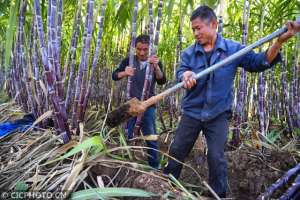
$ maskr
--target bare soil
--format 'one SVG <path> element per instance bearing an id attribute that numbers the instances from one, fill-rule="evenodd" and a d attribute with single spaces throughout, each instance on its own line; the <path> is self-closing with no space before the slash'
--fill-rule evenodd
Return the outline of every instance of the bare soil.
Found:
<path id="1" fill-rule="evenodd" d="M 300 159 L 300 157 L 294 153 L 275 151 L 266 149 L 263 153 L 259 150 L 245 146 L 237 150 L 225 152 L 228 162 L 228 198 L 235 199 L 252 200 L 256 198 L 265 191 L 265 189 L 275 182 L 288 170 L 295 166 Z M 159 195 L 161 197 L 151 198 L 152 199 L 162 199 L 163 195 L 170 191 L 176 194 L 177 191 L 171 186 L 163 175 L 159 172 L 152 172 L 146 174 L 124 168 L 112 169 L 111 166 L 105 170 L 102 166 L 101 169 L 95 170 L 95 167 L 92 171 L 112 177 L 116 176 L 114 183 L 118 185 L 118 186 L 136 188 L 142 189 Z M 206 187 L 201 184 L 201 180 L 208 181 L 208 173 L 206 157 L 204 154 L 205 150 L 205 142 L 200 138 L 196 143 L 191 153 L 185 163 L 196 170 L 200 177 L 189 167 L 184 167 L 180 179 L 185 185 L 189 191 L 194 191 L 203 196 L 206 200 L 205 195 L 209 193 Z M 164 135 L 160 140 L 161 151 L 167 152 L 171 138 Z M 284 187 L 275 193 L 272 197 L 276 199 L 280 197 L 288 187 Z M 173 198 L 177 199 L 185 199 L 178 191 L 178 195 Z M 144 159 L 140 154 L 136 154 L 139 156 L 139 160 Z"/>

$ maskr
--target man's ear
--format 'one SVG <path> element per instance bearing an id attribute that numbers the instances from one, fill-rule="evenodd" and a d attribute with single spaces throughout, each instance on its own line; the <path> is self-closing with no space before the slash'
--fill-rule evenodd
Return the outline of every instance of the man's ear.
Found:
<path id="1" fill-rule="evenodd" d="M 212 20 L 211 22 L 211 26 L 213 29 L 217 29 L 218 25 L 218 24 L 217 20 Z"/>

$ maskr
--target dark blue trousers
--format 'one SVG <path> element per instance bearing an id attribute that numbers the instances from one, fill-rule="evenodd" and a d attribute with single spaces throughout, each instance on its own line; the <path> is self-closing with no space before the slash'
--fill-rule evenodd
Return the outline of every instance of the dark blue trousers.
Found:
<path id="1" fill-rule="evenodd" d="M 169 154 L 173 157 L 182 162 L 183 162 L 193 148 L 194 144 L 197 139 L 200 132 L 202 130 L 206 138 L 208 150 L 207 161 L 208 159 L 209 177 L 209 184 L 220 197 L 226 197 L 227 183 L 227 162 L 224 155 L 224 151 L 227 139 L 228 131 L 229 127 L 228 122 L 231 116 L 230 111 L 226 111 L 210 121 L 202 122 L 199 120 L 190 117 L 186 115 L 183 115 L 180 122 L 178 127 L 173 141 L 170 147 Z M 169 159 L 167 166 L 163 169 L 165 174 L 172 174 L 175 178 L 179 178 L 182 168 L 182 164 L 179 163 L 172 159 Z"/>
<path id="2" fill-rule="evenodd" d="M 143 136 L 149 136 L 154 135 L 152 136 L 157 136 L 155 118 L 155 113 L 156 109 L 152 106 L 147 109 L 142 118 L 141 131 L 142 129 Z M 147 149 L 148 157 L 148 162 L 151 167 L 158 169 L 159 167 L 159 161 L 158 144 L 157 137 L 154 137 L 154 139 L 145 139 L 146 141 L 147 147 L 150 149 Z M 132 139 L 133 137 L 133 133 L 135 125 L 137 118 L 135 117 L 130 119 L 127 123 L 128 133 L 128 139 Z"/>

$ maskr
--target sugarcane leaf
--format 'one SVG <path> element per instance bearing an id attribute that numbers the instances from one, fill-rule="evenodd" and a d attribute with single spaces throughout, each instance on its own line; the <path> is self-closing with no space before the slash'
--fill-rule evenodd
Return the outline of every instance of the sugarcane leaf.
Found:
<path id="1" fill-rule="evenodd" d="M 12 49 L 14 33 L 16 28 L 17 19 L 17 15 L 18 7 L 20 3 L 20 1 L 18 0 L 14 3 L 16 4 L 11 3 L 10 13 L 8 27 L 6 31 L 5 55 L 5 66 L 7 70 L 10 62 L 11 50 Z"/>
<path id="2" fill-rule="evenodd" d="M 279 139 L 280 139 L 280 133 L 275 130 L 272 130 L 271 132 L 266 135 L 266 137 L 268 141 L 269 142 L 273 144 Z"/>
<path id="3" fill-rule="evenodd" d="M 40 116 L 39 117 L 39 118 L 35 120 L 31 126 L 27 129 L 25 133 L 26 133 L 36 126 L 38 124 L 44 120 L 50 118 L 53 114 L 53 112 L 54 111 L 50 110 L 44 113 Z"/>
<path id="4" fill-rule="evenodd" d="M 119 141 L 121 146 L 126 146 L 124 147 L 128 146 L 126 140 L 124 133 L 121 132 L 123 131 L 119 131 L 120 135 L 119 137 Z M 127 148 L 126 150 L 128 154 L 130 160 L 134 159 L 133 158 L 133 157 L 130 150 Z"/>
<path id="5" fill-rule="evenodd" d="M 152 194 L 154 193 L 144 191 L 144 190 L 129 188 L 93 188 L 91 189 L 84 190 L 76 192 L 75 192 L 71 194 L 71 200 L 91 199 L 95 198 L 99 198 L 99 196 L 103 198 L 116 197 L 153 197 L 158 195 Z"/>
<path id="6" fill-rule="evenodd" d="M 23 192 L 28 190 L 28 186 L 25 182 L 21 181 L 18 181 L 15 186 L 15 191 L 22 192 L 23 190 Z"/>
<path id="7" fill-rule="evenodd" d="M 93 147 L 95 147 L 100 151 L 104 149 L 104 144 L 101 137 L 99 136 L 95 136 L 91 138 L 89 138 L 85 140 L 81 143 L 74 147 L 71 151 L 60 157 L 45 164 L 48 164 L 64 159 L 76 154 L 77 153 L 90 148 Z"/>
<path id="8" fill-rule="evenodd" d="M 28 186 L 25 182 L 21 181 L 18 181 L 15 186 L 14 191 L 14 192 L 18 194 L 19 193 L 26 192 L 28 190 Z M 15 195 L 18 196 L 12 199 L 19 200 L 24 199 L 24 196 L 22 199 L 21 195 Z"/>

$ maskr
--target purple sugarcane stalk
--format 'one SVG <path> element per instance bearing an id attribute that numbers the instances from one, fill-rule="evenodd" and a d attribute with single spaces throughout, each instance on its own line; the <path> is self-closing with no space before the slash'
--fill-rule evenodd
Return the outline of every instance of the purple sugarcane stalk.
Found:
<path id="1" fill-rule="evenodd" d="M 83 39 L 83 47 L 81 53 L 81 57 L 78 72 L 76 86 L 75 96 L 73 105 L 72 118 L 72 128 L 77 128 L 78 126 L 78 120 L 77 111 L 79 104 L 80 98 L 81 88 L 83 77 L 83 70 L 85 69 L 86 59 L 88 63 L 88 61 L 89 51 L 91 41 L 92 31 L 92 27 L 93 23 L 89 21 L 94 17 L 90 17 L 91 15 L 93 16 L 93 7 L 94 3 L 93 0 L 89 0 L 88 3 L 87 10 L 87 14 L 85 23 L 85 27 Z"/>
<path id="2" fill-rule="evenodd" d="M 35 19 L 33 19 L 33 35 L 32 60 L 32 64 L 34 73 L 34 77 L 35 89 L 37 97 L 37 107 L 39 115 L 42 115 L 44 111 L 43 108 L 42 104 L 43 100 L 42 92 L 40 84 L 39 69 L 38 61 L 37 42 L 37 27 Z"/>
<path id="3" fill-rule="evenodd" d="M 92 85 L 94 78 L 94 76 L 100 53 L 101 45 L 102 41 L 103 29 L 105 13 L 107 2 L 107 0 L 103 0 L 103 2 L 100 16 L 99 29 L 96 46 L 96 49 L 95 54 L 93 58 L 91 76 L 90 74 L 90 79 L 89 81 L 87 90 L 84 97 L 83 102 L 80 103 L 83 104 L 82 109 L 80 112 L 80 115 L 79 120 L 82 121 L 84 120 L 84 116 L 87 109 L 88 101 L 89 96 L 91 91 Z"/>
<path id="4" fill-rule="evenodd" d="M 264 102 L 265 96 L 265 78 L 263 72 L 261 72 L 260 74 L 259 72 L 258 91 L 258 113 L 260 129 L 260 133 L 263 135 L 265 135 L 265 116 L 264 114 L 265 110 L 265 100 Z"/>
<path id="5" fill-rule="evenodd" d="M 292 177 L 300 171 L 300 163 L 298 163 L 295 167 L 287 171 L 284 176 L 279 179 L 273 184 L 268 188 L 267 188 L 265 192 L 258 197 L 257 200 L 263 200 L 267 199 L 278 189 L 284 185 L 288 183 L 291 178 Z"/>
<path id="6" fill-rule="evenodd" d="M 47 41 L 48 39 L 47 48 L 47 53 L 48 57 L 49 67 L 54 73 L 55 75 L 54 61 L 51 45 L 51 10 L 52 12 L 51 7 L 51 0 L 49 0 L 47 10 Z M 56 81 L 56 76 L 55 79 Z"/>
<path id="7" fill-rule="evenodd" d="M 61 38 L 62 22 L 62 14 L 63 6 L 63 2 L 62 0 L 58 0 L 58 4 L 57 21 L 57 48 L 58 60 L 60 60 L 61 46 Z"/>
<path id="8" fill-rule="evenodd" d="M 134 67 L 135 48 L 136 32 L 136 22 L 138 10 L 138 0 L 134 0 L 134 9 L 132 19 L 132 23 L 131 38 L 131 42 L 129 56 L 129 66 Z M 127 84 L 126 89 L 126 100 L 132 99 L 131 98 L 131 93 L 132 77 L 130 76 L 128 76 Z M 127 124 L 125 130 L 126 135 L 128 135 L 128 129 Z"/>
<path id="9" fill-rule="evenodd" d="M 274 98 L 275 96 L 273 91 L 275 90 L 273 86 L 271 75 L 272 74 L 271 69 L 268 73 L 268 81 L 267 79 L 268 86 L 267 97 L 268 101 L 268 105 L 266 106 L 267 112 L 267 122 L 266 129 L 268 129 L 270 122 L 270 120 L 273 118 L 271 117 L 275 117 L 274 108 L 275 98 Z"/>
<path id="10" fill-rule="evenodd" d="M 289 200 L 294 199 L 296 200 L 295 195 L 297 195 L 297 191 L 298 193 L 300 190 L 300 173 L 296 178 L 292 185 L 290 187 L 279 199 L 280 200 Z"/>
<path id="11" fill-rule="evenodd" d="M 45 78 L 47 82 L 48 86 L 48 93 L 53 106 L 56 119 L 59 129 L 59 133 L 62 135 L 64 143 L 67 143 L 71 138 L 71 137 L 68 125 L 67 120 L 61 113 L 65 112 L 65 110 L 61 111 L 62 108 L 66 109 L 58 104 L 62 101 L 61 100 L 55 93 L 54 84 L 54 76 L 53 72 L 48 63 L 47 54 L 46 47 L 45 49 L 44 42 L 44 35 L 43 26 L 40 7 L 39 0 L 34 0 L 35 14 L 38 32 L 39 38 L 40 49 L 42 57 L 42 63 L 43 65 Z"/>
<path id="12" fill-rule="evenodd" d="M 223 33 L 223 14 L 224 10 L 225 2 L 226 1 L 222 0 L 220 2 L 220 10 L 219 8 L 220 12 L 218 18 L 219 18 L 218 21 L 219 21 L 218 24 L 218 33 L 221 34 Z"/>
<path id="13" fill-rule="evenodd" d="M 300 87 L 299 64 L 299 58 L 300 40 L 300 36 L 298 36 L 295 48 L 294 62 L 293 67 L 293 81 L 294 99 L 293 110 L 295 114 L 295 119 L 296 123 L 294 124 L 298 127 L 296 128 L 300 128 L 300 91 L 299 87 Z"/>
<path id="14" fill-rule="evenodd" d="M 90 46 L 93 30 L 93 14 L 94 0 L 91 0 L 91 6 L 90 4 L 91 10 L 89 17 L 90 17 L 89 21 L 89 25 L 87 38 L 88 46 L 85 56 L 85 60 L 83 70 L 83 77 L 81 85 L 80 97 L 78 106 L 77 111 L 77 118 L 78 122 L 82 122 L 84 117 L 83 113 L 83 106 L 84 98 L 87 92 L 88 82 L 88 67 L 90 52 Z M 99 49 L 98 50 L 99 52 Z"/>
<path id="15" fill-rule="evenodd" d="M 150 39 L 149 44 L 149 56 L 153 55 L 152 54 L 153 46 L 154 25 L 153 14 L 153 0 L 149 0 L 149 16 L 150 20 L 149 27 L 149 35 Z M 145 100 L 147 92 L 150 88 L 149 85 L 150 87 L 152 79 L 153 71 L 153 66 L 150 66 L 148 62 L 145 74 L 145 79 L 142 94 L 141 99 L 142 101 Z M 141 127 L 141 122 L 143 115 L 144 114 L 140 114 L 137 118 L 134 129 L 134 135 L 138 135 Z"/>
<path id="16" fill-rule="evenodd" d="M 26 90 L 27 89 L 26 84 L 24 89 L 24 84 L 21 82 L 25 80 L 23 78 L 22 80 L 23 74 L 23 64 L 24 60 L 23 57 L 24 57 L 23 53 L 24 47 L 23 42 L 24 42 L 23 28 L 22 29 L 23 26 L 19 23 L 25 23 L 22 21 L 26 21 L 24 19 L 25 12 L 24 7 L 26 10 L 26 6 L 22 1 L 20 8 L 20 13 L 18 27 L 17 35 L 16 52 L 16 59 L 15 72 L 17 72 L 15 76 L 16 76 L 17 83 L 15 83 L 19 86 L 17 86 L 20 93 L 20 97 L 22 104 L 20 105 L 22 105 L 25 112 L 29 112 L 30 106 L 29 101 L 27 101 L 28 98 Z"/>
<path id="17" fill-rule="evenodd" d="M 1 67 L 0 71 L 1 69 L 0 76 L 0 90 L 4 89 L 3 88 L 3 86 L 6 80 L 6 75 L 5 71 L 4 58 L 5 60 L 4 55 L 4 50 L 2 46 L 1 49 L 0 53 L 1 61 Z"/>
<path id="18" fill-rule="evenodd" d="M 290 100 L 291 100 L 292 114 L 293 122 L 294 126 L 299 127 L 297 121 L 297 97 L 298 93 L 297 91 L 298 85 L 297 87 L 298 74 L 296 62 L 297 61 L 296 58 L 297 54 L 295 52 L 295 56 L 293 56 L 293 63 L 292 70 L 293 68 L 292 76 L 292 80 L 290 84 L 291 92 Z"/>
<path id="19" fill-rule="evenodd" d="M 234 120 L 236 123 L 235 128 L 233 131 L 233 137 L 231 143 L 233 146 L 237 147 L 240 143 L 241 142 L 240 135 L 240 126 L 244 120 L 244 107 L 247 87 L 246 82 L 247 77 L 246 76 L 246 71 L 242 68 L 241 70 L 239 83 L 237 95 L 237 103 L 236 107 L 235 120 Z M 247 38 L 248 32 L 248 21 L 249 15 L 250 3 L 248 0 L 244 0 L 243 17 L 243 25 L 242 44 L 246 45 Z"/>
<path id="20" fill-rule="evenodd" d="M 49 40 L 48 38 L 48 42 L 51 41 L 51 43 L 50 47 L 52 51 L 53 55 L 55 71 L 56 79 L 56 84 L 55 82 L 56 89 L 61 100 L 62 100 L 63 100 L 64 94 L 64 86 L 61 75 L 60 67 L 60 63 L 58 51 L 57 33 L 56 27 L 57 29 L 56 22 L 56 12 L 57 8 L 56 4 L 56 0 L 51 0 L 51 6 L 50 25 L 50 33 L 51 39 Z M 58 103 L 64 107 L 64 102 L 62 101 Z M 62 113 L 65 117 L 66 119 L 66 113 Z"/>
<path id="21" fill-rule="evenodd" d="M 30 81 L 28 73 L 29 73 L 28 66 L 28 64 L 25 57 L 24 38 L 24 31 L 25 17 L 27 2 L 22 0 L 20 8 L 19 23 L 18 29 L 20 40 L 19 42 L 20 46 L 19 45 L 21 56 L 20 54 L 21 64 L 23 71 L 23 79 L 24 81 L 27 94 L 27 100 L 33 114 L 37 119 L 38 115 L 38 114 L 36 110 L 36 106 L 34 101 L 32 87 L 31 89 Z"/>
<path id="22" fill-rule="evenodd" d="M 286 112 L 286 116 L 289 129 L 289 132 L 292 132 L 293 128 L 292 118 L 291 113 L 290 105 L 288 99 L 289 99 L 289 95 L 287 87 L 287 79 L 286 75 L 287 73 L 286 64 L 283 57 L 281 65 L 282 69 L 281 77 L 282 91 L 283 96 L 284 106 Z"/>
<path id="23" fill-rule="evenodd" d="M 134 0 L 134 10 L 132 18 L 132 26 L 131 37 L 131 41 L 129 57 L 129 66 L 134 67 L 134 63 L 135 49 L 136 31 L 136 23 L 138 8 L 138 0 Z M 129 100 L 131 97 L 131 92 L 132 78 L 129 76 L 128 78 L 126 94 L 126 100 Z"/>
<path id="24" fill-rule="evenodd" d="M 155 36 L 154 43 L 152 42 L 153 36 L 154 25 L 153 24 L 153 1 L 151 0 L 149 2 L 149 9 L 150 25 L 149 29 L 150 41 L 149 47 L 150 45 L 150 52 L 149 50 L 150 55 L 153 55 L 157 54 L 157 48 L 159 40 L 160 29 L 161 25 L 162 12 L 163 4 L 163 0 L 159 0 L 158 11 L 158 15 L 156 27 L 156 31 Z M 154 72 L 154 66 L 147 64 L 147 66 L 145 74 L 145 79 L 142 94 L 141 100 L 143 101 L 149 98 L 149 95 Z M 141 127 L 141 122 L 143 115 L 144 114 L 140 114 L 137 118 L 134 130 L 134 135 L 138 135 L 139 132 Z"/>
<path id="25" fill-rule="evenodd" d="M 80 26 L 81 16 L 82 0 L 78 1 L 78 5 L 76 13 L 74 20 L 73 28 L 73 32 L 71 41 L 71 45 L 68 56 L 66 64 L 64 68 L 65 69 L 64 73 L 63 80 L 66 80 L 66 76 L 68 67 L 70 63 L 68 62 L 71 62 L 71 66 L 69 74 L 68 84 L 67 89 L 65 101 L 65 106 L 67 111 L 68 111 L 71 104 L 72 104 L 71 99 L 72 101 L 72 94 L 74 78 L 75 69 L 76 59 L 76 50 L 79 36 Z"/>
<path id="26" fill-rule="evenodd" d="M 259 74 L 258 89 L 258 113 L 260 129 L 260 133 L 265 136 L 266 132 L 265 128 L 265 77 L 264 72 L 260 72 Z M 262 9 L 260 23 L 260 32 L 262 35 L 264 23 L 265 11 L 263 7 Z M 262 50 L 261 46 L 259 49 L 260 53 Z"/>
<path id="27" fill-rule="evenodd" d="M 274 87 L 274 91 L 275 95 L 274 102 L 273 101 L 275 115 L 277 119 L 280 119 L 280 112 L 278 112 L 282 109 L 282 105 L 280 100 L 280 96 L 276 79 L 275 78 L 275 71 L 273 67 L 271 70 L 271 74 L 272 84 Z"/>

